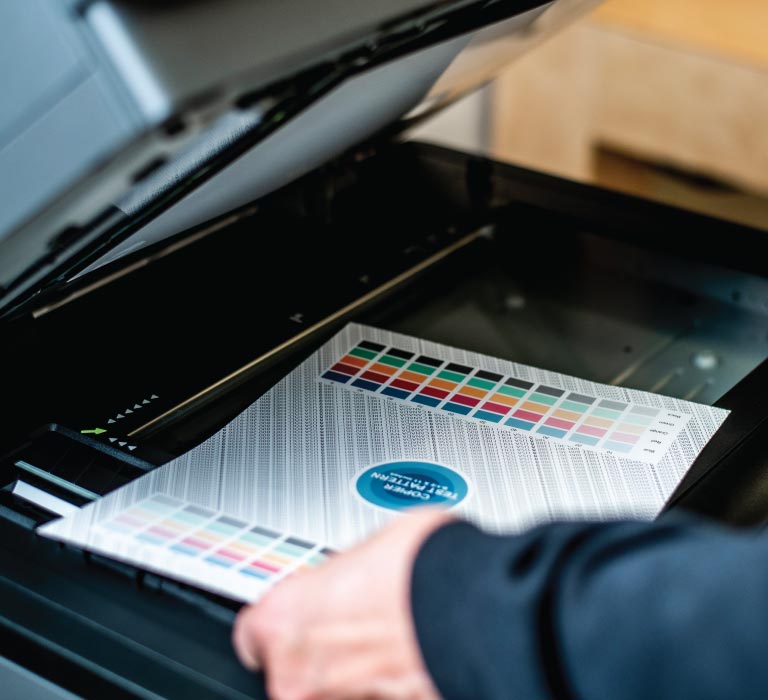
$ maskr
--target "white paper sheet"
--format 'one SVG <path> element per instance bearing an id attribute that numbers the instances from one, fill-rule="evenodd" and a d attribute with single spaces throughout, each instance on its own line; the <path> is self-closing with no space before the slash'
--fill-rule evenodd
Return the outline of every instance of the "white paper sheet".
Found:
<path id="1" fill-rule="evenodd" d="M 693 461 L 727 416 L 727 411 L 645 392 L 604 385 L 351 323 L 239 416 L 197 448 L 76 513 L 42 527 L 39 532 L 241 600 L 252 600 L 286 574 L 322 561 L 331 549 L 345 548 L 384 524 L 401 509 L 420 504 L 441 505 L 495 532 L 515 532 L 534 524 L 561 518 L 613 519 L 623 517 L 650 519 L 658 513 Z"/>

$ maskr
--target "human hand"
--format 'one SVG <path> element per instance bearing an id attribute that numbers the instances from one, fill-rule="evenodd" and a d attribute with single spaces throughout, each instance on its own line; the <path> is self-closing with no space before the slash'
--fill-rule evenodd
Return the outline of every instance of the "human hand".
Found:
<path id="1" fill-rule="evenodd" d="M 453 519 L 443 511 L 427 509 L 402 516 L 360 545 L 335 557 L 317 569 L 293 575 L 282 582 L 256 603 L 243 609 L 238 616 L 233 631 L 233 644 L 240 660 L 248 668 L 266 670 L 268 695 L 274 700 L 437 700 L 438 696 L 422 660 L 410 611 L 410 582 L 413 563 L 421 545 L 432 532 Z"/>

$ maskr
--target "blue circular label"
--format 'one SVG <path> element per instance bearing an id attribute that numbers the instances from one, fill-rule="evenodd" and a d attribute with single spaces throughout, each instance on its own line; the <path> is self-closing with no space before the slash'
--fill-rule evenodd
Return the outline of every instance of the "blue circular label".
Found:
<path id="1" fill-rule="evenodd" d="M 394 461 L 376 465 L 367 469 L 356 477 L 354 485 L 357 493 L 364 501 L 378 507 L 394 510 L 403 510 L 422 505 L 455 507 L 466 498 L 469 490 L 468 484 L 464 477 L 450 468 L 430 462 L 420 461 Z"/>

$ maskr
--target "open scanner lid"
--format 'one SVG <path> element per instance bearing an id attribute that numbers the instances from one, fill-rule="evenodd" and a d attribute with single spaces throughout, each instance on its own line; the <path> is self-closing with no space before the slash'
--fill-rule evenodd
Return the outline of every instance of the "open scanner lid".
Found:
<path id="1" fill-rule="evenodd" d="M 380 0 L 271 0 L 63 1 L 32 0 L 0 9 L 3 64 L 14 67 L 0 77 L 6 105 L 0 112 L 0 179 L 3 183 L 3 211 L 0 215 L 0 318 L 25 314 L 65 297 L 84 280 L 102 276 L 105 265 L 256 199 L 386 128 L 396 132 L 417 118 L 430 114 L 491 78 L 511 60 L 594 5 L 598 0 Z"/>

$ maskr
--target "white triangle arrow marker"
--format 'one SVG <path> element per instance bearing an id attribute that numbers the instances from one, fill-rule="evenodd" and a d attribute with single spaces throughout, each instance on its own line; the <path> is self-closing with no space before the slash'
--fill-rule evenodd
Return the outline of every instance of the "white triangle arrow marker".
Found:
<path id="1" fill-rule="evenodd" d="M 128 449 L 132 451 L 136 449 L 136 446 L 134 445 L 130 445 L 129 444 Z"/>
<path id="2" fill-rule="evenodd" d="M 160 397 L 155 394 L 153 394 L 150 398 L 151 400 L 160 399 L 158 398 Z"/>
<path id="3" fill-rule="evenodd" d="M 113 419 L 112 418 L 108 419 L 108 424 L 111 424 L 117 422 Z"/>
<path id="4" fill-rule="evenodd" d="M 125 412 L 126 414 L 130 414 L 134 412 L 130 409 L 126 409 Z"/>
<path id="5" fill-rule="evenodd" d="M 124 446 L 128 443 L 125 441 L 121 441 L 117 443 L 120 444 L 118 445 L 122 447 Z"/>
<path id="6" fill-rule="evenodd" d="M 117 438 L 114 437 L 110 437 L 109 440 L 112 444 L 113 443 L 117 441 Z"/>
<path id="7" fill-rule="evenodd" d="M 150 403 L 150 401 L 146 399 L 144 399 L 141 403 L 145 405 Z"/>
<path id="8" fill-rule="evenodd" d="M 115 417 L 119 420 L 119 419 L 123 419 L 125 416 L 123 414 L 119 414 Z"/>
<path id="9" fill-rule="evenodd" d="M 140 409 L 143 407 L 139 404 L 135 404 L 133 408 L 134 409 Z"/>

